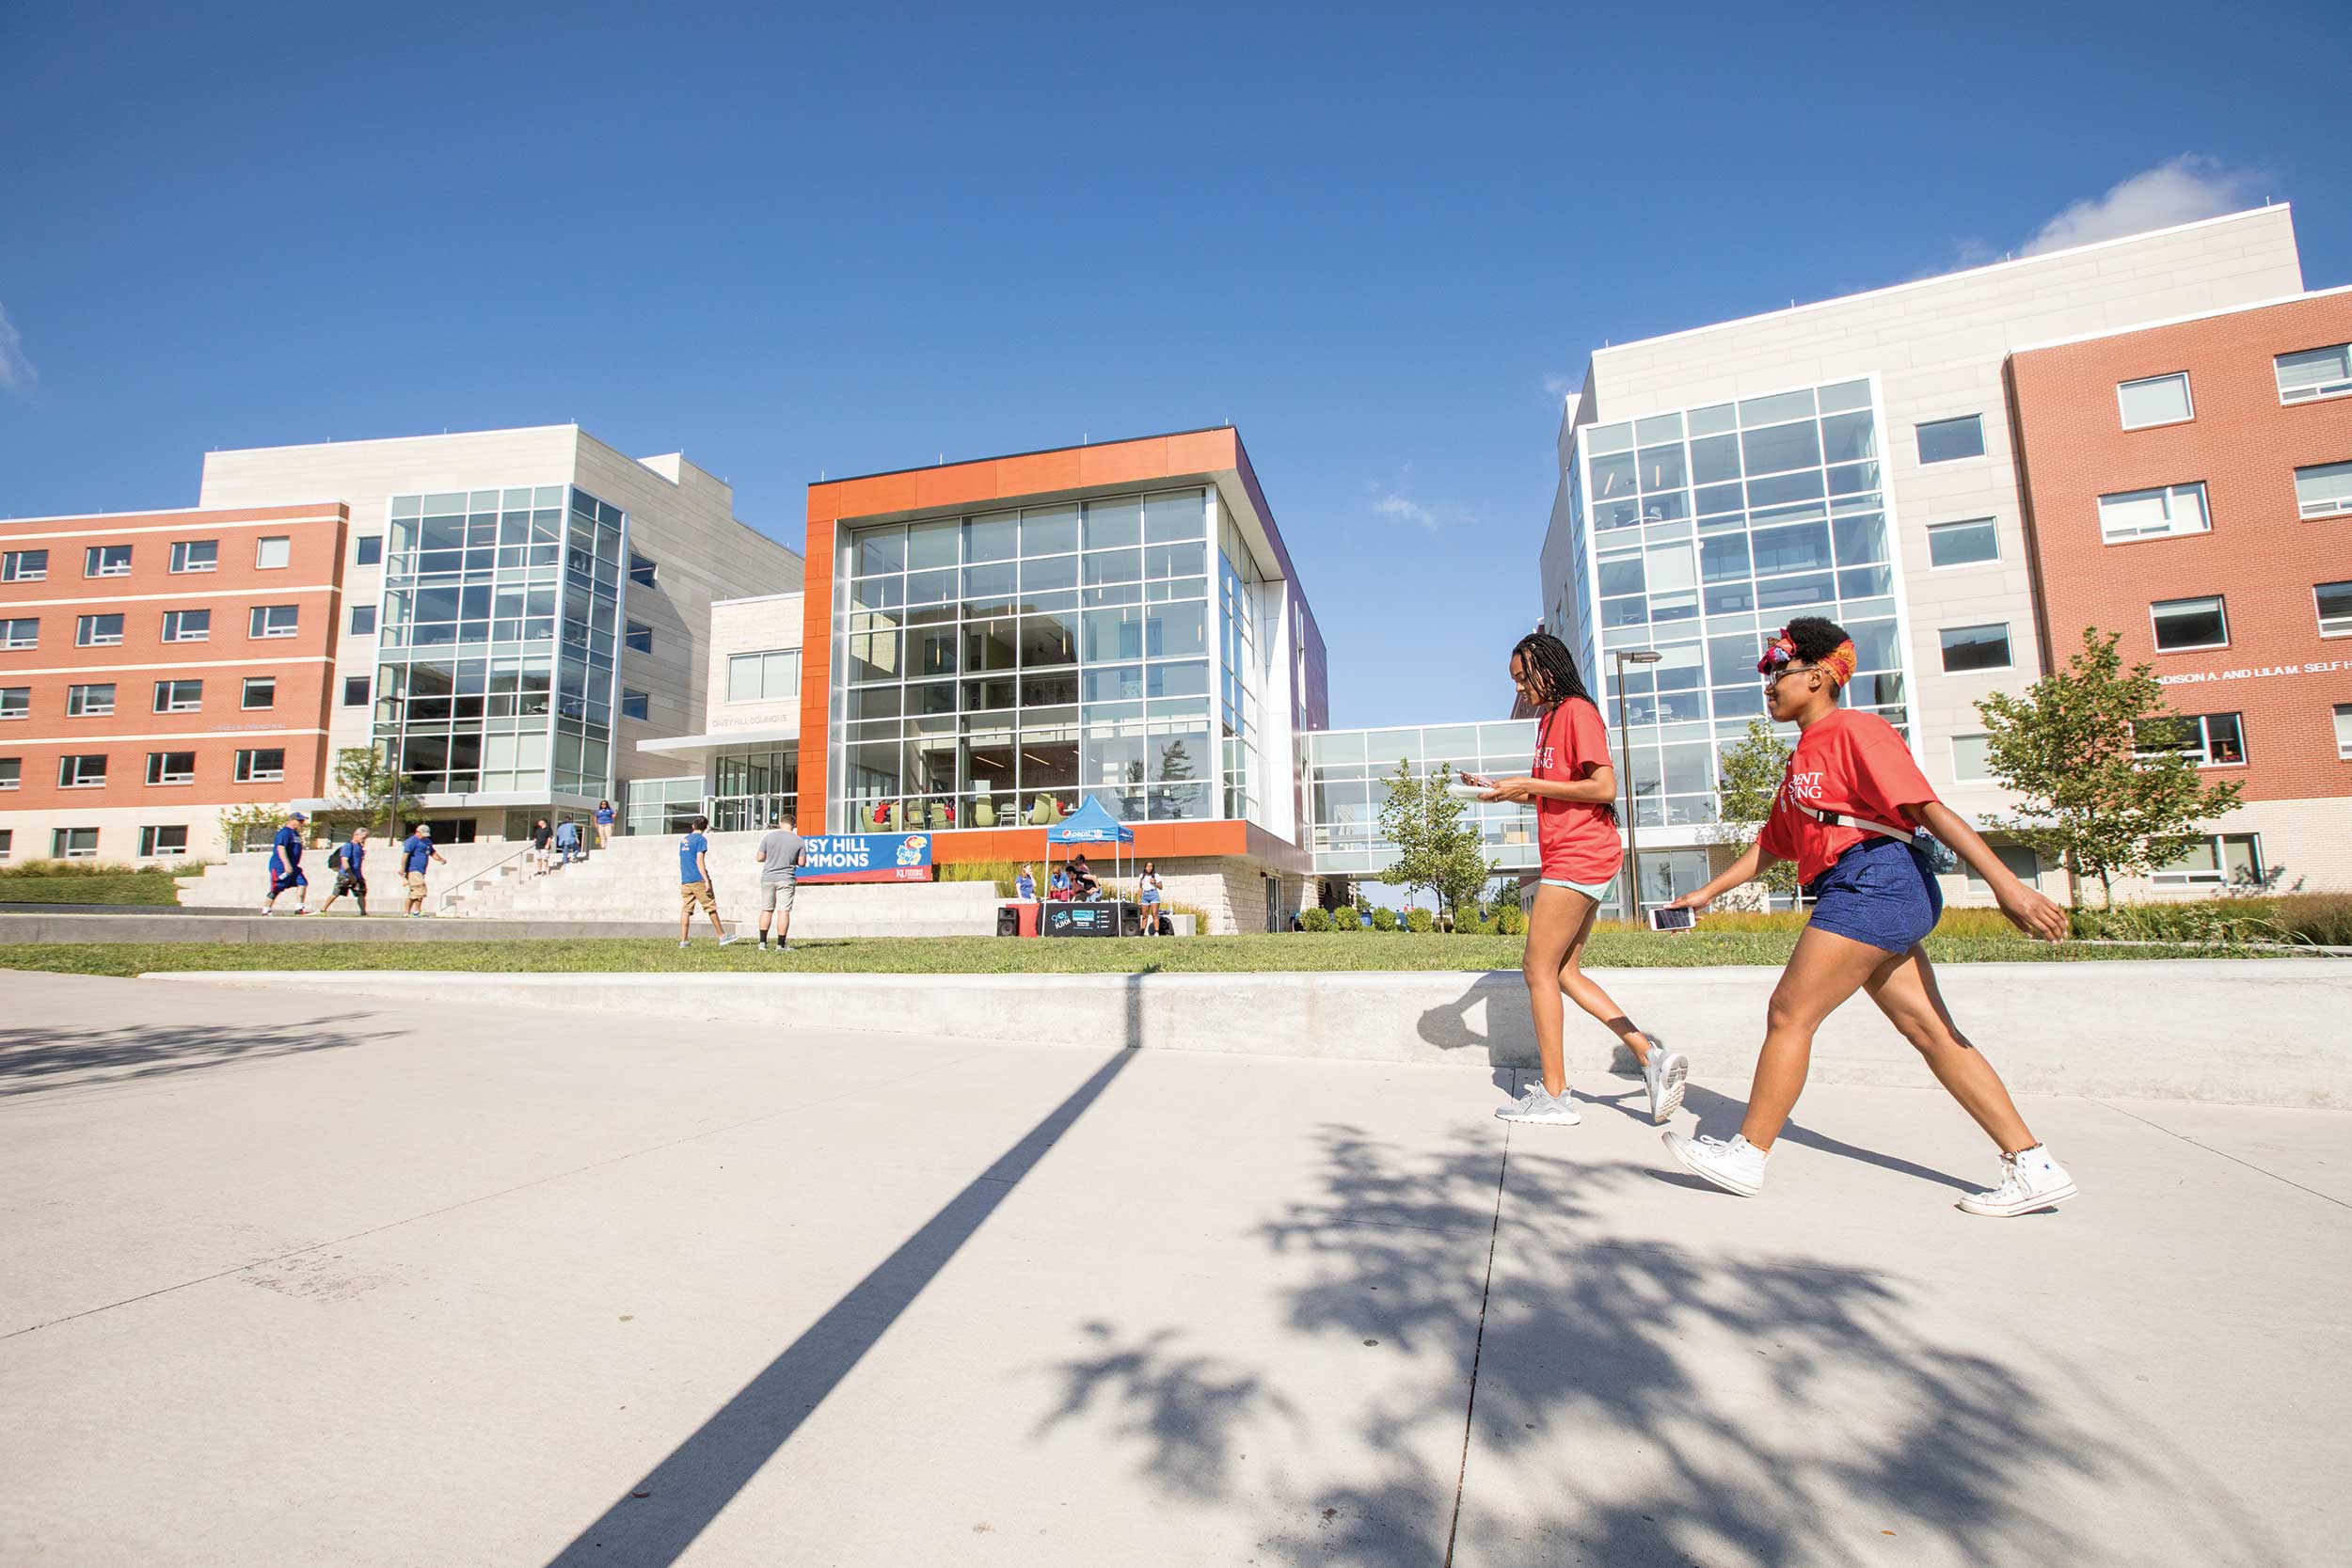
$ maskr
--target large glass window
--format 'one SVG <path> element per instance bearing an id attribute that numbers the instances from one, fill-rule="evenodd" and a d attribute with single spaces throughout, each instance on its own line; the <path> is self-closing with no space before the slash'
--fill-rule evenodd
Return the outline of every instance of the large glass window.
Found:
<path id="1" fill-rule="evenodd" d="M 2005 623 L 1944 628 L 1939 633 L 1943 669 L 1947 673 L 2006 670 L 2012 664 L 2009 626 Z"/>
<path id="2" fill-rule="evenodd" d="M 2226 646 L 2229 641 L 2224 597 L 2218 595 L 2158 602 L 2151 606 L 2155 648 L 2163 652 L 2185 651 Z"/>
<path id="3" fill-rule="evenodd" d="M 1049 825 L 1093 795 L 1116 815 L 1134 821 L 1213 816 L 1219 755 L 1212 747 L 1209 518 L 1219 503 L 1197 488 L 865 528 L 842 541 L 834 657 L 844 683 L 832 749 L 839 770 L 832 809 L 834 831 Z M 728 666 L 729 701 L 788 697 L 799 690 L 799 656 L 788 650 L 734 656 Z"/>
<path id="4" fill-rule="evenodd" d="M 153 689 L 153 711 L 157 713 L 193 712 L 201 710 L 203 682 L 199 679 L 174 679 L 155 682 Z"/>
<path id="5" fill-rule="evenodd" d="M 35 616 L 0 620 L 0 650 L 22 650 L 35 648 L 38 644 L 39 619 Z"/>
<path id="6" fill-rule="evenodd" d="M 0 553 L 0 581 L 32 581 L 46 580 L 49 552 L 44 549 L 12 550 Z"/>
<path id="7" fill-rule="evenodd" d="M 2103 542 L 2111 544 L 2145 538 L 2206 532 L 2210 527 L 2204 485 L 2202 482 L 2101 496 L 2098 504 Z"/>
<path id="8" fill-rule="evenodd" d="M 739 702 L 787 699 L 800 694 L 800 650 L 792 649 L 747 653 L 729 656 L 727 702 Z M 949 626 L 947 631 L 952 638 L 955 628 Z"/>
<path id="9" fill-rule="evenodd" d="M 2352 461 L 2296 468 L 2295 483 L 2299 515 L 2307 519 L 2352 513 Z"/>
<path id="10" fill-rule="evenodd" d="M 2274 356 L 2274 370 L 2280 403 L 2285 404 L 2352 394 L 2352 344 L 2336 344 Z"/>
<path id="11" fill-rule="evenodd" d="M 211 610 L 167 610 L 163 615 L 161 640 L 166 642 L 201 641 L 209 639 Z"/>
<path id="12" fill-rule="evenodd" d="M 76 642 L 79 646 L 117 645 L 123 641 L 124 616 L 119 612 L 77 617 Z"/>
<path id="13" fill-rule="evenodd" d="M 2319 628 L 2323 636 L 2352 636 L 2352 580 L 2314 584 L 2314 602 Z"/>
<path id="14" fill-rule="evenodd" d="M 2194 416 L 2187 372 L 2184 372 L 2120 383 L 2117 388 L 2122 427 L 2127 430 L 2186 420 Z"/>
<path id="15" fill-rule="evenodd" d="M 2264 878 L 2258 834 L 2219 834 L 2199 839 L 2180 858 L 2153 871 L 2150 879 L 2156 886 L 2245 886 L 2260 884 Z"/>
<path id="16" fill-rule="evenodd" d="M 2231 713 L 2167 717 L 2135 728 L 2136 752 L 2142 757 L 2154 757 L 2176 752 L 2189 756 L 2198 768 L 2242 766 L 2247 762 L 2242 714 Z"/>
<path id="17" fill-rule="evenodd" d="M 67 712 L 69 717 L 98 717 L 110 716 L 115 712 L 117 687 L 114 683 L 72 685 L 69 688 Z"/>
<path id="18" fill-rule="evenodd" d="M 1537 734 L 1534 720 L 1463 725 L 1319 732 L 1306 736 L 1307 776 L 1302 825 L 1319 873 L 1370 875 L 1394 863 L 1396 847 L 1379 836 L 1379 813 L 1400 764 L 1415 775 L 1427 775 L 1441 766 L 1501 776 L 1523 773 L 1531 767 Z M 1534 812 L 1527 805 L 1471 803 L 1465 819 L 1475 826 L 1490 862 L 1502 872 L 1530 872 L 1537 867 Z"/>
<path id="19" fill-rule="evenodd" d="M 217 566 L 218 541 L 214 540 L 174 542 L 171 546 L 169 570 L 174 574 L 214 572 Z"/>
<path id="20" fill-rule="evenodd" d="M 1988 517 L 1931 525 L 1927 529 L 1931 567 L 1941 568 L 1998 561 L 1999 556 L 1997 533 L 1994 520 Z"/>
<path id="21" fill-rule="evenodd" d="M 132 568 L 132 546 L 127 545 L 87 546 L 85 554 L 85 576 L 90 578 L 127 576 Z"/>

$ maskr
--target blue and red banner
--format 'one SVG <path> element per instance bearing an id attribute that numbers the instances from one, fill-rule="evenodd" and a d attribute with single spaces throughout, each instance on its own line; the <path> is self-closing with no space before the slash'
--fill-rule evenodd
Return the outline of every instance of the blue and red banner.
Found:
<path id="1" fill-rule="evenodd" d="M 878 881 L 928 881 L 932 879 L 931 839 L 928 833 L 909 834 L 857 834 L 809 836 L 803 841 L 803 863 L 797 879 L 803 882 Z"/>

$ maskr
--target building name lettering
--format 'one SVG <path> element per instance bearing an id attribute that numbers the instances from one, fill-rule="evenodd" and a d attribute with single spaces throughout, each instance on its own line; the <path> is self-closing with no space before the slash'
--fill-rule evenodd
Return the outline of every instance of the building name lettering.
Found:
<path id="1" fill-rule="evenodd" d="M 2352 659 L 2312 660 L 2299 664 L 2254 666 L 2232 670 L 2183 673 L 2159 676 L 2159 685 L 2169 686 L 2325 673 L 2352 668 Z"/>

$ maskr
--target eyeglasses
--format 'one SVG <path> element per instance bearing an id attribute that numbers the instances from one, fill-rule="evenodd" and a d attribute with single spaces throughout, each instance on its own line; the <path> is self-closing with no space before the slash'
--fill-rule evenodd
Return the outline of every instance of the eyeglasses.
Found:
<path id="1" fill-rule="evenodd" d="M 1814 665 L 1791 662 L 1782 664 L 1762 676 L 1762 683 L 1767 692 L 1775 688 L 1779 680 L 1791 673 L 1808 673 L 1820 667 Z"/>

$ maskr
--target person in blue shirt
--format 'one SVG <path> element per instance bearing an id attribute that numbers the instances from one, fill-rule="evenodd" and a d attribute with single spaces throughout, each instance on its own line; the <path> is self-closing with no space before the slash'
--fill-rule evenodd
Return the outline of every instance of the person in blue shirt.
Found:
<path id="1" fill-rule="evenodd" d="M 609 800 L 599 800 L 595 811 L 594 818 L 596 831 L 596 847 L 600 850 L 609 847 L 612 829 L 615 819 L 615 811 Z"/>
<path id="2" fill-rule="evenodd" d="M 580 858 L 580 826 L 575 820 L 565 817 L 555 828 L 554 840 L 562 863 L 567 864 Z"/>
<path id="3" fill-rule="evenodd" d="M 348 841 L 330 851 L 327 864 L 337 874 L 333 888 L 319 912 L 325 915 L 338 899 L 348 894 L 355 896 L 360 916 L 366 916 L 367 887 L 364 878 L 364 862 L 370 834 L 365 827 L 353 828 Z"/>
<path id="4" fill-rule="evenodd" d="M 404 872 L 406 890 L 406 913 L 411 918 L 421 918 L 427 891 L 426 868 L 431 862 L 447 863 L 434 847 L 429 823 L 418 823 L 413 826 L 411 836 L 402 844 Z"/>
<path id="5" fill-rule="evenodd" d="M 697 906 L 705 911 L 722 948 L 737 940 L 722 924 L 716 904 L 714 885 L 707 863 L 707 816 L 693 817 L 690 830 L 678 842 L 680 885 L 679 948 L 689 946 L 691 916 Z"/>
<path id="6" fill-rule="evenodd" d="M 1031 866 L 1024 864 L 1016 879 L 1016 896 L 1022 902 L 1036 902 L 1038 895 L 1037 882 Z"/>
<path id="7" fill-rule="evenodd" d="M 304 813 L 291 813 L 275 836 L 268 867 L 269 877 L 268 895 L 260 911 L 264 916 L 274 913 L 277 901 L 288 889 L 299 889 L 296 913 L 307 915 L 307 879 L 300 866 L 303 846 L 303 829 L 309 819 Z"/>

